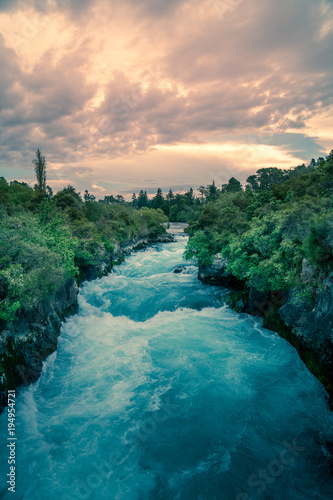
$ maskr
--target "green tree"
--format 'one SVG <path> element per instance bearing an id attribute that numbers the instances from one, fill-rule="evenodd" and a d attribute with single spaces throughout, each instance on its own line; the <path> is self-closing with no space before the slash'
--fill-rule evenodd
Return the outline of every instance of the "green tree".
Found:
<path id="1" fill-rule="evenodd" d="M 198 189 L 199 194 L 200 192 L 201 198 L 201 202 L 204 203 L 209 195 L 209 193 L 206 187 L 202 186 L 201 185 Z"/>
<path id="2" fill-rule="evenodd" d="M 112 204 L 116 204 L 117 202 L 114 196 L 112 195 L 108 195 L 104 197 L 103 203 L 111 205 Z"/>
<path id="3" fill-rule="evenodd" d="M 234 177 L 230 178 L 227 184 L 223 184 L 222 187 L 222 192 L 225 193 L 229 193 L 229 192 L 233 193 L 242 191 L 242 187 L 241 183 L 235 178 Z"/>
<path id="4" fill-rule="evenodd" d="M 186 201 L 187 205 L 192 206 L 194 203 L 195 198 L 194 197 L 193 188 L 190 188 L 184 195 L 184 197 Z"/>
<path id="5" fill-rule="evenodd" d="M 159 187 L 155 196 L 151 201 L 151 208 L 157 209 L 159 208 L 163 210 L 163 208 L 165 204 L 165 202 L 162 191 Z"/>
<path id="6" fill-rule="evenodd" d="M 89 193 L 88 190 L 85 190 L 84 195 L 84 199 L 85 203 L 87 201 L 95 201 L 95 196 Z"/>
<path id="7" fill-rule="evenodd" d="M 120 195 L 116 195 L 115 200 L 116 198 L 116 203 L 120 205 L 125 205 L 126 201 L 124 197 L 125 196 Z"/>
<path id="8" fill-rule="evenodd" d="M 218 198 L 219 191 L 216 186 L 215 183 L 214 179 L 212 184 L 207 186 L 208 191 L 208 195 L 207 199 L 210 201 L 215 200 Z"/>
<path id="9" fill-rule="evenodd" d="M 134 209 L 138 209 L 138 201 L 135 193 L 133 193 L 132 198 L 132 205 Z"/>
<path id="10" fill-rule="evenodd" d="M 212 259 L 213 255 L 211 237 L 205 232 L 200 230 L 194 234 L 194 236 L 190 238 L 184 254 L 185 259 L 190 260 L 195 260 L 200 265 L 207 265 L 211 264 Z"/>
<path id="11" fill-rule="evenodd" d="M 37 187 L 39 191 L 39 192 L 44 193 L 46 190 L 46 162 L 45 158 L 41 153 L 41 152 L 38 148 L 36 152 L 36 157 L 32 161 L 34 168 L 36 176 L 37 182 Z"/>
<path id="12" fill-rule="evenodd" d="M 251 188 L 255 191 L 262 191 L 269 190 L 275 185 L 283 183 L 289 176 L 282 170 L 275 167 L 270 167 L 268 168 L 264 168 L 257 170 L 256 175 L 252 175 L 248 177 L 246 181 Z"/>
<path id="13" fill-rule="evenodd" d="M 144 207 L 148 207 L 148 200 L 147 191 L 143 192 L 143 190 L 142 189 L 139 193 L 138 198 L 138 207 L 139 209 Z"/>
<path id="14" fill-rule="evenodd" d="M 247 187 L 253 190 L 253 191 L 257 191 L 259 188 L 258 179 L 257 181 L 257 176 L 253 174 L 254 175 L 250 175 L 246 180 L 247 184 L 246 188 Z"/>
<path id="15" fill-rule="evenodd" d="M 47 185 L 46 188 L 46 196 L 49 200 L 50 199 L 53 197 L 53 191 L 51 187 Z"/>
<path id="16" fill-rule="evenodd" d="M 173 201 L 175 198 L 174 194 L 171 188 L 170 189 L 167 195 L 166 194 L 166 199 L 169 205 L 171 205 Z"/>

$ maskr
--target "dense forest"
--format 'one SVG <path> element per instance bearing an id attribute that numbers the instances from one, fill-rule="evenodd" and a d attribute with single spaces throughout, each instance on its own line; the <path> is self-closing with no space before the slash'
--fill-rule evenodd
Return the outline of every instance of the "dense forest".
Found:
<path id="1" fill-rule="evenodd" d="M 300 297 L 310 304 L 316 291 L 323 281 L 333 270 L 333 150 L 326 158 L 312 159 L 309 165 L 302 165 L 286 170 L 275 168 L 264 168 L 247 178 L 245 190 L 234 177 L 220 190 L 211 186 L 207 186 L 205 201 L 197 218 L 189 222 L 188 233 L 190 237 L 186 252 L 186 258 L 194 259 L 203 265 L 210 264 L 214 255 L 219 254 L 226 259 L 229 271 L 246 285 L 261 291 L 284 290 L 293 287 L 299 291 Z"/>
<path id="2" fill-rule="evenodd" d="M 0 322 L 7 323 L 14 319 L 18 310 L 29 307 L 49 297 L 71 276 L 80 277 L 81 270 L 100 261 L 107 252 L 112 252 L 117 243 L 141 236 L 155 237 L 165 232 L 164 223 L 168 221 L 188 222 L 187 231 L 190 237 L 185 256 L 205 265 L 210 264 L 215 254 L 220 254 L 227 259 L 229 269 L 234 276 L 259 290 L 282 290 L 292 287 L 298 287 L 302 296 L 310 302 L 314 292 L 333 269 L 333 151 L 326 157 L 286 170 L 275 168 L 263 168 L 247 178 L 245 189 L 234 177 L 220 188 L 213 184 L 198 188 L 199 195 L 195 196 L 192 188 L 184 194 L 174 194 L 171 189 L 165 197 L 160 188 L 150 201 L 145 190 L 133 195 L 131 202 L 126 202 L 123 196 L 108 196 L 98 201 L 86 190 L 83 197 L 71 184 L 54 194 L 46 182 L 46 161 L 38 149 L 33 164 L 37 181 L 34 187 L 15 181 L 9 183 L 0 177 Z M 308 275 L 304 271 L 307 264 L 316 270 Z"/>
<path id="3" fill-rule="evenodd" d="M 174 194 L 171 188 L 164 197 L 162 190 L 159 187 L 156 194 L 152 199 L 149 199 L 146 191 L 141 190 L 137 196 L 134 192 L 132 199 L 132 203 L 133 208 L 137 208 L 147 207 L 155 209 L 161 209 L 171 222 L 187 222 L 187 221 L 198 217 L 204 200 L 200 197 L 196 197 L 192 188 L 183 194 L 179 193 Z"/>
<path id="4" fill-rule="evenodd" d="M 46 161 L 38 149 L 34 163 L 37 181 L 33 188 L 22 182 L 6 182 L 5 178 L 0 178 L 0 326 L 4 326 L 9 322 L 13 321 L 21 308 L 27 309 L 48 298 L 70 277 L 75 276 L 79 278 L 81 272 L 86 266 L 97 264 L 107 252 L 112 252 L 116 244 L 138 237 L 154 238 L 166 231 L 163 224 L 168 219 L 161 210 L 151 209 L 144 207 L 135 211 L 130 204 L 115 203 L 105 200 L 98 202 L 86 192 L 83 199 L 73 186 L 68 186 L 53 195 L 52 191 L 46 184 Z"/>

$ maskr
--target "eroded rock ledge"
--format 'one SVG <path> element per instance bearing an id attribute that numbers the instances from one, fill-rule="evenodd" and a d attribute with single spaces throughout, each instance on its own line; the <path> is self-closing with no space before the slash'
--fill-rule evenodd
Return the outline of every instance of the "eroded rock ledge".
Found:
<path id="1" fill-rule="evenodd" d="M 214 260 L 211 266 L 200 266 L 198 275 L 199 279 L 208 284 L 226 287 L 228 292 L 225 298 L 226 303 L 237 312 L 244 312 L 262 318 L 264 327 L 274 331 L 291 343 L 297 350 L 300 357 L 306 364 L 309 370 L 321 381 L 330 397 L 331 406 L 333 398 L 333 274 L 325 279 L 312 302 L 308 302 L 300 297 L 300 290 L 292 289 L 287 292 L 275 291 L 264 293 L 253 288 L 249 288 L 242 282 L 238 280 L 227 271 L 227 261 L 218 255 Z M 302 276 L 305 287 L 307 279 L 311 278 L 311 268 L 308 262 L 304 260 Z"/>
<path id="2" fill-rule="evenodd" d="M 124 260 L 124 256 L 132 251 L 157 242 L 171 242 L 175 240 L 171 234 L 167 233 L 156 237 L 138 238 L 121 242 L 112 253 L 100 256 L 100 261 L 95 265 L 90 265 L 80 269 L 78 279 L 71 278 L 48 300 L 27 311 L 21 310 L 17 319 L 9 326 L 3 325 L 0 334 L 0 414 L 7 404 L 7 391 L 25 386 L 36 381 L 41 374 L 43 363 L 47 357 L 57 349 L 57 341 L 63 320 L 78 312 L 78 303 L 77 296 L 79 289 L 78 285 L 85 281 L 90 281 L 108 274 L 115 264 L 119 264 Z"/>

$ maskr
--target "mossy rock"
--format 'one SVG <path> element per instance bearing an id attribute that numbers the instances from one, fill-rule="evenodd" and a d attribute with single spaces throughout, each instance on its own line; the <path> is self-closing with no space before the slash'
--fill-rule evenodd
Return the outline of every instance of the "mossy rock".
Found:
<path id="1" fill-rule="evenodd" d="M 234 291 L 228 292 L 224 298 L 225 303 L 232 309 L 236 312 L 238 313 L 245 312 L 248 302 L 249 291 L 247 290 L 244 290 L 240 291 Z"/>

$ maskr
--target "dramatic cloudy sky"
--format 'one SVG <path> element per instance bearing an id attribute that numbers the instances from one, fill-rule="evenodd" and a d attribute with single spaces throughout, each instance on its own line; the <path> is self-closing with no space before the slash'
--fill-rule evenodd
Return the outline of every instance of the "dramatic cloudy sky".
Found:
<path id="1" fill-rule="evenodd" d="M 233 175 L 243 181 L 247 175 L 264 166 L 290 167 L 327 154 L 333 147 L 333 0 L 5 0 L 0 0 L 0 171 L 9 180 L 17 179 L 32 183 L 34 178 L 31 161 L 38 146 L 48 161 L 48 183 L 55 190 L 69 183 L 100 196 L 113 193 L 131 193 L 143 188 L 152 193 L 159 187 L 180 190 L 216 181 L 219 186 Z"/>

